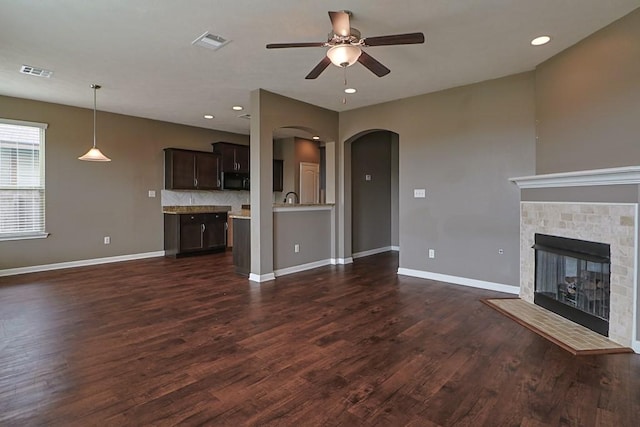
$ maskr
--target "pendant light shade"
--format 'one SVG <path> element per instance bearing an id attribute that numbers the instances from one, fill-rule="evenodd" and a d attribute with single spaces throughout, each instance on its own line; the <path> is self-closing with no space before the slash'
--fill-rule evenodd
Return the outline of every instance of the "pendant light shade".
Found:
<path id="1" fill-rule="evenodd" d="M 102 87 L 96 84 L 91 85 L 94 91 L 94 97 L 93 120 L 93 146 L 87 153 L 77 159 L 89 161 L 108 162 L 112 160 L 104 155 L 96 146 L 96 91 Z"/>

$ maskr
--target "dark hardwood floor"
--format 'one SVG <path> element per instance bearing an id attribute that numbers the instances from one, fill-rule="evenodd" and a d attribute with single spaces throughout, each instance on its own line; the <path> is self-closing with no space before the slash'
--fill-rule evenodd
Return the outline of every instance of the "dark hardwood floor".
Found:
<path id="1" fill-rule="evenodd" d="M 503 294 L 396 275 L 398 255 L 387 253 L 360 259 L 353 265 L 325 267 L 284 277 L 259 285 L 233 274 L 230 252 L 176 260 L 161 258 L 0 278 L 0 426 L 53 425 L 251 425 L 314 426 L 318 425 L 459 426 L 637 426 L 640 421 L 640 356 L 627 354 L 575 357 L 481 303 L 479 299 Z"/>

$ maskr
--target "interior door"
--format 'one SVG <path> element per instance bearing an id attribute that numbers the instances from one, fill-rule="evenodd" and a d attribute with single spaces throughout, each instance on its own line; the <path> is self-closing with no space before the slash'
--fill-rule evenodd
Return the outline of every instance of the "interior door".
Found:
<path id="1" fill-rule="evenodd" d="M 319 179 L 320 165 L 317 163 L 300 162 L 300 204 L 315 204 L 319 203 Z"/>

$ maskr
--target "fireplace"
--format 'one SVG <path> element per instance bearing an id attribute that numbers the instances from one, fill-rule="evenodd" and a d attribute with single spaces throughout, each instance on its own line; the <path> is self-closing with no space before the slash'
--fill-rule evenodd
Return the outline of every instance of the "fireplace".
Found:
<path id="1" fill-rule="evenodd" d="M 535 282 L 534 303 L 554 312 L 605 336 L 609 334 L 610 288 L 610 244 L 594 242 L 535 233 Z"/>
<path id="2" fill-rule="evenodd" d="M 602 300 L 592 299 L 585 305 L 596 313 L 586 313 L 593 317 L 598 318 L 608 325 L 608 338 L 616 343 L 634 348 L 640 354 L 640 341 L 636 330 L 640 331 L 640 317 L 638 313 L 640 305 L 640 295 L 638 291 L 640 256 L 638 249 L 640 232 L 638 210 L 640 203 L 640 165 L 617 168 L 568 172 L 512 178 L 521 190 L 520 219 L 520 297 L 531 304 L 552 294 L 558 296 L 552 303 L 573 309 L 581 307 L 570 281 L 582 277 L 588 283 L 586 291 L 598 296 Z M 551 236 L 560 236 L 575 240 L 606 243 L 610 248 L 600 253 L 587 249 L 586 254 L 595 255 L 596 259 L 584 258 L 581 253 L 577 256 L 563 252 L 531 249 L 536 245 L 536 233 Z M 564 272 L 557 273 L 551 289 L 536 289 L 536 276 L 541 275 L 535 261 L 542 256 L 554 257 L 558 255 L 571 260 L 564 263 Z M 599 295 L 608 288 L 608 301 Z M 563 262 L 556 260 L 557 269 L 562 268 Z M 595 276 L 601 271 L 602 279 Z M 541 255 L 544 251 L 552 255 Z"/>

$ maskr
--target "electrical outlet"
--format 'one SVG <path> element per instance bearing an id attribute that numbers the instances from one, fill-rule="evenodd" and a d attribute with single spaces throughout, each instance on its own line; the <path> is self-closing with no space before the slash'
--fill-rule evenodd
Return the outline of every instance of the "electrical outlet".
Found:
<path id="1" fill-rule="evenodd" d="M 372 176 L 370 174 L 366 174 L 365 176 L 365 180 L 367 181 L 371 181 L 372 180 Z"/>
<path id="2" fill-rule="evenodd" d="M 104 239 L 104 243 L 105 245 L 109 245 L 110 243 L 110 236 L 105 236 Z"/>
<path id="3" fill-rule="evenodd" d="M 414 198 L 425 198 L 426 196 L 426 190 L 424 189 L 414 189 Z"/>
<path id="4" fill-rule="evenodd" d="M 156 191 L 154 190 L 149 190 L 148 193 L 148 197 L 151 198 L 155 198 L 156 196 Z"/>
<path id="5" fill-rule="evenodd" d="M 428 257 L 432 259 L 435 258 L 435 250 L 433 249 L 429 249 L 428 252 Z"/>
<path id="6" fill-rule="evenodd" d="M 294 251 L 295 253 L 299 253 L 300 251 L 300 246 L 299 244 L 295 244 L 294 247 Z"/>
<path id="7" fill-rule="evenodd" d="M 502 255 L 504 254 L 504 250 L 501 248 L 499 249 L 498 250 L 498 254 Z"/>

